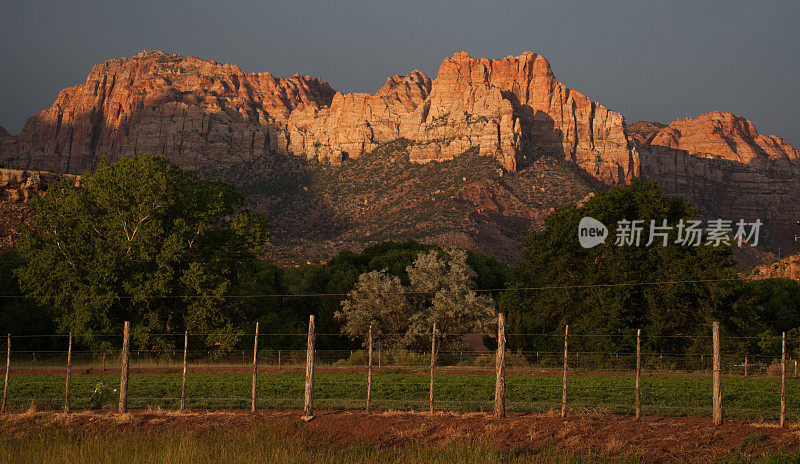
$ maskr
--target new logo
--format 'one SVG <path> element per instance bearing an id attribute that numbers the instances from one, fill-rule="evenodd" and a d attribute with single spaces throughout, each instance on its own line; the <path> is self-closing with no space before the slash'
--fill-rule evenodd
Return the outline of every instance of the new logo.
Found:
<path id="1" fill-rule="evenodd" d="M 582 217 L 578 227 L 578 239 L 581 246 L 585 248 L 592 248 L 604 242 L 608 235 L 608 229 L 603 223 L 591 217 Z"/>

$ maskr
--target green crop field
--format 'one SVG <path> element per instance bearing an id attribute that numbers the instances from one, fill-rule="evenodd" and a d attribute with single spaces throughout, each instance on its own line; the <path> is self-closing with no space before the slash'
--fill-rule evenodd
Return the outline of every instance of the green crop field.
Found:
<path id="1" fill-rule="evenodd" d="M 708 377 L 644 376 L 641 381 L 643 413 L 647 415 L 709 415 L 711 408 L 711 381 Z M 568 405 L 570 411 L 627 414 L 633 413 L 634 377 L 611 375 L 570 375 L 568 382 Z M 775 419 L 779 411 L 780 380 L 776 379 L 731 377 L 723 379 L 723 404 L 727 417 Z M 187 408 L 248 408 L 250 403 L 251 376 L 246 374 L 189 374 L 187 389 Z M 475 374 L 437 374 L 435 378 L 435 396 L 437 408 L 458 411 L 479 411 L 492 409 L 495 376 Z M 373 378 L 373 406 L 378 409 L 402 409 L 427 410 L 429 376 L 422 374 L 398 373 L 376 373 Z M 508 375 L 506 381 L 508 410 L 540 412 L 561 409 L 561 377 L 557 375 Z M 61 375 L 11 375 L 9 383 L 9 406 L 13 409 L 26 409 L 33 403 L 37 409 L 57 409 L 63 405 L 65 376 Z M 366 389 L 366 375 L 351 373 L 320 373 L 315 376 L 315 406 L 322 409 L 359 409 L 363 407 Z M 129 406 L 133 408 L 178 408 L 182 378 L 177 374 L 141 374 L 131 376 L 129 387 Z M 287 372 L 258 375 L 258 408 L 302 408 L 304 373 Z M 115 407 L 119 376 L 110 374 L 100 375 L 87 374 L 71 376 L 71 404 L 74 409 L 97 407 L 102 403 L 108 408 Z M 800 383 L 795 379 L 787 379 L 787 417 L 800 418 Z M 92 394 L 99 382 L 108 386 L 105 397 Z"/>

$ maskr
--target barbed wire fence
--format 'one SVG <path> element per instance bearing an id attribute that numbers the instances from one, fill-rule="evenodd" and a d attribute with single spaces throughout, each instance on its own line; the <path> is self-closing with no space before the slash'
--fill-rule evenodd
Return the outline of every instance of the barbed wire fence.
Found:
<path id="1" fill-rule="evenodd" d="M 71 334 L 8 336 L 1 411 L 100 409 L 124 411 L 132 409 L 301 409 L 310 417 L 315 409 L 450 411 L 482 411 L 504 416 L 507 411 L 557 414 L 620 414 L 634 416 L 676 415 L 709 416 L 717 424 L 724 416 L 785 421 L 800 419 L 800 399 L 786 393 L 798 384 L 797 360 L 786 351 L 786 334 L 776 339 L 781 345 L 780 355 L 747 354 L 740 349 L 741 341 L 764 341 L 756 337 L 719 336 L 718 322 L 710 325 L 707 336 L 691 337 L 699 346 L 691 352 L 661 352 L 642 349 L 642 343 L 683 337 L 649 336 L 641 331 L 629 334 L 572 334 L 567 326 L 563 333 L 505 333 L 504 317 L 498 316 L 498 333 L 443 334 L 433 329 L 429 349 L 387 349 L 379 338 L 368 337 L 362 349 L 324 349 L 347 337 L 340 333 L 315 333 L 312 315 L 307 333 L 257 333 L 237 333 L 225 334 L 240 339 L 239 348 L 250 340 L 251 348 L 220 349 L 208 345 L 206 334 L 146 334 L 179 348 L 132 349 L 130 324 L 122 333 L 101 336 L 108 349 L 74 350 Z M 598 350 L 596 341 L 614 338 L 619 350 Z M 64 348 L 48 350 L 25 349 L 34 341 Z M 506 349 L 506 343 L 524 348 Z M 485 343 L 498 349 L 486 349 Z"/>

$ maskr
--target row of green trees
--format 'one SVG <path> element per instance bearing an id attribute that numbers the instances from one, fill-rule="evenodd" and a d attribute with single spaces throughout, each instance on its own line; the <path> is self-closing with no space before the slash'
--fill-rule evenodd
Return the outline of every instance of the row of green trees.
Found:
<path id="1" fill-rule="evenodd" d="M 728 339 L 727 349 L 732 352 L 775 354 L 779 332 L 789 332 L 791 348 L 800 334 L 800 285 L 786 280 L 746 281 L 739 279 L 728 247 L 675 245 L 674 229 L 667 246 L 615 246 L 609 242 L 586 250 L 577 243 L 578 223 L 586 215 L 611 226 L 624 219 L 665 220 L 671 225 L 698 217 L 698 212 L 682 199 L 665 197 L 657 184 L 637 182 L 603 192 L 582 205 L 558 209 L 547 218 L 544 230 L 530 232 L 523 243 L 523 261 L 510 267 L 480 253 L 411 242 L 378 244 L 357 253 L 343 251 L 324 264 L 281 269 L 262 258 L 269 236 L 266 217 L 245 210 L 243 197 L 229 185 L 180 170 L 161 157 L 146 155 L 103 164 L 78 186 L 65 181 L 35 202 L 36 225 L 23 231 L 18 249 L 0 254 L 0 333 L 29 334 L 73 332 L 81 344 L 92 349 L 111 348 L 107 335 L 119 333 L 123 320 L 133 321 L 135 344 L 144 348 L 171 349 L 184 329 L 203 336 L 205 344 L 223 352 L 250 343 L 236 334 L 251 333 L 256 320 L 265 334 L 304 333 L 309 314 L 317 314 L 317 328 L 321 334 L 344 334 L 319 337 L 319 348 L 353 348 L 361 345 L 370 321 L 384 343 L 407 347 L 422 347 L 434 321 L 449 342 L 458 343 L 453 334 L 492 330 L 490 325 L 497 310 L 507 314 L 507 333 L 552 335 L 509 336 L 511 349 L 546 350 L 557 346 L 565 325 L 569 323 L 575 349 L 586 351 L 632 351 L 635 331 L 642 328 L 645 350 L 680 354 L 707 350 L 710 321 L 719 320 Z M 272 336 L 262 342 L 266 348 L 302 348 L 303 336 Z M 38 349 L 48 347 L 46 339 L 29 338 L 25 342 Z"/>

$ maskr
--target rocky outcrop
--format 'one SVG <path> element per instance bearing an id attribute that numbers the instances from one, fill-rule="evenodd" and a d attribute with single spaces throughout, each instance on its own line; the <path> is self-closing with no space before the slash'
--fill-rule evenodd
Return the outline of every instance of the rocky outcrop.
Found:
<path id="1" fill-rule="evenodd" d="M 797 254 L 769 263 L 757 266 L 745 275 L 747 278 L 756 279 L 778 278 L 789 279 L 800 281 L 800 254 Z"/>
<path id="2" fill-rule="evenodd" d="M 630 124 L 626 127 L 629 138 L 633 141 L 642 145 L 648 144 L 653 135 L 660 129 L 667 127 L 667 125 L 658 122 L 642 121 L 637 121 L 637 122 Z"/>
<path id="3" fill-rule="evenodd" d="M 623 183 L 634 175 L 636 167 L 626 134 L 623 116 L 589 100 L 584 94 L 569 89 L 556 79 L 547 60 L 538 54 L 526 52 L 519 56 L 496 60 L 471 58 L 466 52 L 460 52 L 444 61 L 434 84 L 431 101 L 431 115 L 443 113 L 452 100 L 477 84 L 488 85 L 499 90 L 504 98 L 512 104 L 513 120 L 504 124 L 506 131 L 519 136 L 518 140 L 510 140 L 518 146 L 516 155 L 519 160 L 535 150 L 558 156 L 574 163 L 591 176 L 608 184 Z"/>
<path id="4" fill-rule="evenodd" d="M 26 202 L 31 198 L 42 193 L 50 187 L 57 184 L 66 175 L 60 175 L 49 172 L 9 169 L 0 168 L 0 200 L 16 202 Z M 79 181 L 79 176 L 69 175 L 65 177 Z"/>
<path id="5" fill-rule="evenodd" d="M 4 155 L 4 147 L 9 147 L 13 145 L 13 138 L 3 126 L 0 126 L 0 167 L 3 167 L 3 163 L 6 158 Z"/>
<path id="6" fill-rule="evenodd" d="M 379 144 L 403 137 L 410 138 L 407 128 L 402 128 L 404 121 L 429 95 L 431 88 L 431 79 L 423 73 L 415 71 L 405 76 L 397 75 L 389 78 L 383 87 L 374 95 L 366 93 L 341 94 L 336 92 L 329 107 L 321 109 L 309 107 L 292 113 L 287 125 L 288 138 L 289 142 L 288 151 L 297 154 L 304 154 L 307 158 L 326 159 L 337 164 L 347 157 L 356 157 L 372 150 Z"/>
<path id="7" fill-rule="evenodd" d="M 651 131 L 643 130 L 643 126 L 637 126 L 637 136 L 641 144 L 681 149 L 695 156 L 721 158 L 746 164 L 757 163 L 763 165 L 765 161 L 792 162 L 795 166 L 800 160 L 800 152 L 776 135 L 761 135 L 750 121 L 741 116 L 729 113 L 716 111 L 693 118 L 679 119 L 666 126 L 649 123 L 636 123 L 638 124 L 651 124 Z"/>
<path id="8" fill-rule="evenodd" d="M 296 75 L 284 80 L 266 73 L 248 74 L 236 66 L 149 50 L 130 58 L 111 60 L 95 66 L 84 84 L 63 90 L 52 107 L 29 119 L 18 138 L 7 137 L 2 144 L 2 157 L 11 165 L 48 169 L 60 172 L 79 172 L 93 169 L 102 158 L 110 159 L 147 152 L 163 154 L 186 169 L 248 160 L 271 153 L 290 153 L 337 163 L 348 157 L 356 157 L 394 139 L 404 138 L 414 142 L 411 159 L 418 162 L 449 159 L 476 146 L 481 155 L 494 157 L 511 172 L 530 155 L 547 152 L 571 161 L 590 175 L 609 185 L 624 182 L 635 174 L 636 163 L 626 137 L 623 117 L 557 82 L 546 59 L 531 52 L 498 60 L 472 58 L 463 51 L 444 61 L 435 80 L 418 71 L 392 76 L 377 93 L 338 94 L 322 80 Z"/>
<path id="9" fill-rule="evenodd" d="M 666 126 L 652 123 L 639 123 L 629 126 L 640 162 L 641 179 L 658 181 L 667 194 L 683 197 L 702 210 L 707 217 L 754 221 L 759 218 L 764 224 L 760 242 L 772 251 L 796 249 L 797 244 L 794 240 L 795 220 L 800 218 L 800 159 L 798 151 L 779 137 L 761 135 L 747 119 L 728 113 L 713 112 L 698 117 L 678 120 Z"/>

